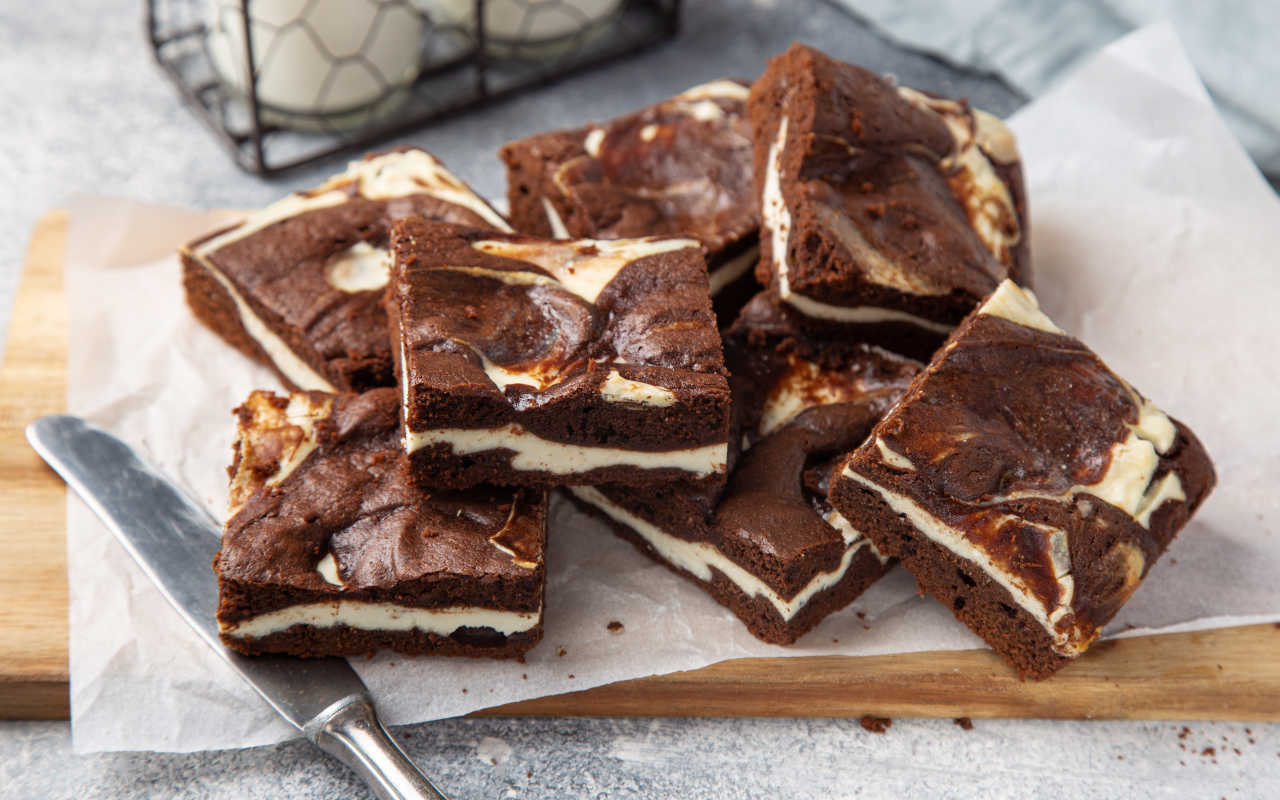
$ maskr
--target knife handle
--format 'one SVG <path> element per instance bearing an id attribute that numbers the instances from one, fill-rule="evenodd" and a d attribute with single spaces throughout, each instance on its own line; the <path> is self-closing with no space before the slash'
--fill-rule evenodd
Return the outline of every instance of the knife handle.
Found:
<path id="1" fill-rule="evenodd" d="M 306 726 L 303 733 L 318 747 L 341 761 L 359 774 L 381 800 L 448 800 L 417 768 L 391 738 L 378 719 L 372 703 L 367 696 L 353 695 L 336 703 Z"/>

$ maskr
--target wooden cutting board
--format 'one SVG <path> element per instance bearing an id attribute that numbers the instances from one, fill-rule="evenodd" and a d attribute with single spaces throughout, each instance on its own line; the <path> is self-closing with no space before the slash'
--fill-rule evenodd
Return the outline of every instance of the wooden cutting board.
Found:
<path id="1" fill-rule="evenodd" d="M 991 652 L 983 650 L 853 658 L 836 656 L 734 660 L 692 671 L 617 683 L 576 693 L 526 701 L 481 712 L 494 715 L 745 716 L 925 716 L 1280 720 L 1280 625 L 1259 625 L 1212 631 L 1136 638 L 1102 643 L 1047 682 L 1023 682 Z M 67 592 L 65 565 L 65 489 L 26 444 L 22 428 L 35 417 L 65 409 L 68 326 L 61 272 L 68 214 L 57 210 L 45 216 L 33 231 L 0 372 L 0 550 L 8 564 L 0 573 L 0 718 L 64 718 L 68 715 Z"/>

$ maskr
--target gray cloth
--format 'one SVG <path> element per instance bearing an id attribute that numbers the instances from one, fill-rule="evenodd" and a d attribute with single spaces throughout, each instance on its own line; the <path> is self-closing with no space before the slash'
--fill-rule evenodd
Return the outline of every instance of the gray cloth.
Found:
<path id="1" fill-rule="evenodd" d="M 1173 24 L 1223 116 L 1265 174 L 1280 177 L 1280 50 L 1274 38 L 1280 30 L 1280 4 L 1271 0 L 1065 0 L 836 0 L 898 43 L 929 52 L 953 64 L 995 73 L 1029 96 L 1038 96 L 1091 52 L 1138 27 L 1165 19 Z"/>

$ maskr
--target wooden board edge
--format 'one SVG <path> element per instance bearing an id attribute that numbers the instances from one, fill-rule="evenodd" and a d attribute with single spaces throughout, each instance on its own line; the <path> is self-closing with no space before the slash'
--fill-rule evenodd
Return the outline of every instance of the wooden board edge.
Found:
<path id="1" fill-rule="evenodd" d="M 750 659 L 723 662 L 697 670 L 620 682 L 575 693 L 539 698 L 483 710 L 472 716 L 662 716 L 753 717 L 788 716 L 856 717 L 860 716 L 1101 719 L 1220 719 L 1280 722 L 1280 625 L 1257 625 L 1197 632 L 1158 635 L 1104 642 L 1047 681 L 1023 681 L 990 650 L 928 652 L 864 657 L 835 656 Z"/>
<path id="2" fill-rule="evenodd" d="M 23 428 L 36 417 L 65 410 L 68 325 L 62 268 L 69 213 L 62 209 L 43 214 L 30 235 L 24 267 L 14 300 L 0 377 L 0 543 L 7 556 L 24 567 L 0 573 L 0 629 L 7 632 L 0 640 L 0 693 L 14 702 L 0 702 L 5 716 L 22 707 L 41 717 L 65 712 L 68 649 L 65 532 L 65 485 L 28 446 Z"/>

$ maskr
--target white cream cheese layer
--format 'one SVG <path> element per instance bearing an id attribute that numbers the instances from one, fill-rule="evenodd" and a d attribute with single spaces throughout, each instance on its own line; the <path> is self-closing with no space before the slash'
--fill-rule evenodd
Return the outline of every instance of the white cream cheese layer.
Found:
<path id="1" fill-rule="evenodd" d="M 818 593 L 837 584 L 847 572 L 858 550 L 871 544 L 865 537 L 849 542 L 840 562 L 832 571 L 817 574 L 791 598 L 784 598 L 760 579 L 727 557 L 723 552 L 706 542 L 692 542 L 675 537 L 614 503 L 593 487 L 569 487 L 569 491 L 581 500 L 597 508 L 617 522 L 627 527 L 643 538 L 662 559 L 706 582 L 711 582 L 713 569 L 728 579 L 746 595 L 762 597 L 769 601 L 784 620 L 790 620 Z"/>
<path id="2" fill-rule="evenodd" d="M 288 452 L 281 453 L 278 468 L 265 482 L 265 486 L 274 486 L 286 479 L 318 446 L 315 433 L 315 423 L 329 416 L 332 406 L 332 399 L 326 399 L 319 403 L 313 403 L 308 395 L 296 393 L 291 395 L 285 410 L 285 417 L 288 424 L 298 427 L 303 432 L 303 438 Z"/>
<path id="3" fill-rule="evenodd" d="M 1040 309 L 1035 294 L 1031 290 L 1020 288 L 1009 279 L 1002 281 L 994 292 L 978 309 L 977 314 L 999 317 L 1025 327 L 1041 330 L 1053 334 L 1065 335 L 1064 331 L 1055 325 Z"/>
<path id="4" fill-rule="evenodd" d="M 770 390 L 765 399 L 757 429 L 758 436 L 765 437 L 777 430 L 805 411 L 813 407 L 854 401 L 865 396 L 871 390 L 861 380 L 843 372 L 823 370 L 817 363 L 789 355 L 787 371 Z"/>
<path id="5" fill-rule="evenodd" d="M 518 424 L 512 423 L 501 427 L 476 429 L 444 428 L 419 431 L 406 430 L 405 437 L 406 452 L 411 453 L 424 447 L 442 444 L 448 445 L 456 455 L 465 455 L 499 449 L 512 451 L 511 467 L 518 470 L 547 472 L 559 475 L 570 475 L 610 466 L 631 466 L 646 469 L 676 469 L 699 475 L 706 475 L 724 471 L 727 463 L 727 443 L 665 451 L 644 451 L 561 443 L 540 438 Z"/>
<path id="6" fill-rule="evenodd" d="M 875 440 L 876 447 L 880 454 L 882 461 L 887 465 L 896 469 L 904 471 L 916 471 L 916 467 L 905 455 L 893 450 L 887 445 L 881 437 L 877 436 Z"/>
<path id="7" fill-rule="evenodd" d="M 599 294 L 625 266 L 641 258 L 684 249 L 701 247 L 693 239 L 648 237 L 636 239 L 602 240 L 582 239 L 564 243 L 556 242 L 529 243 L 494 240 L 484 240 L 473 242 L 472 247 L 484 253 L 534 264 L 552 275 L 564 289 L 594 304 Z"/>
<path id="8" fill-rule="evenodd" d="M 407 631 L 414 630 L 446 636 L 462 628 L 490 628 L 506 636 L 531 630 L 539 624 L 542 612 L 515 612 L 476 607 L 450 607 L 427 609 L 390 604 L 338 599 L 333 601 L 294 605 L 231 624 L 220 623 L 221 633 L 237 638 L 259 638 L 284 631 L 296 625 L 320 628 L 330 628 L 342 625 L 368 631 Z"/>
<path id="9" fill-rule="evenodd" d="M 316 564 L 316 571 L 324 581 L 332 585 L 340 586 L 344 585 L 337 567 L 336 560 L 332 552 L 329 552 Z"/>
<path id="10" fill-rule="evenodd" d="M 336 388 L 316 372 L 290 349 L 286 343 L 261 320 L 230 281 L 206 260 L 197 258 L 198 263 L 223 287 L 232 300 L 245 330 L 258 344 L 283 375 L 302 390 L 336 392 Z"/>
<path id="11" fill-rule="evenodd" d="M 668 407 L 676 403 L 675 394 L 667 388 L 625 378 L 615 369 L 609 372 L 599 392 L 605 400 L 611 402 L 631 402 L 654 407 Z"/>
<path id="12" fill-rule="evenodd" d="M 722 99 L 745 102 L 749 99 L 750 88 L 730 80 L 720 79 L 692 87 L 672 99 L 689 102 L 704 100 Z"/>
<path id="13" fill-rule="evenodd" d="M 551 202 L 544 196 L 541 201 L 550 228 L 554 239 L 572 239 L 561 217 Z"/>
<path id="14" fill-rule="evenodd" d="M 784 116 L 779 123 L 778 132 L 768 151 L 766 172 L 761 201 L 763 223 L 769 232 L 770 255 L 777 276 L 779 297 L 809 317 L 850 324 L 907 323 L 930 331 L 947 334 L 953 326 L 922 318 L 900 310 L 869 306 L 838 306 L 820 302 L 791 290 L 789 279 L 788 244 L 791 220 L 781 188 L 781 160 L 787 137 L 788 120 Z"/>
<path id="15" fill-rule="evenodd" d="M 735 281 L 753 267 L 759 261 L 759 246 L 752 246 L 738 255 L 721 264 L 709 273 L 709 286 L 711 295 L 715 296 L 728 285 Z"/>
<path id="16" fill-rule="evenodd" d="M 607 132 L 602 128 L 593 128 L 585 136 L 583 142 L 583 149 L 593 158 L 599 157 L 602 144 Z"/>
<path id="17" fill-rule="evenodd" d="M 372 159 L 350 162 L 347 169 L 308 192 L 292 194 L 247 217 L 241 224 L 202 244 L 193 253 L 197 256 L 204 256 L 281 221 L 307 212 L 339 205 L 351 199 L 348 190 L 354 183 L 357 195 L 373 200 L 394 199 L 422 193 L 470 210 L 497 230 L 512 233 L 511 227 L 486 203 L 426 152 L 417 149 L 405 152 L 389 153 Z"/>
<path id="18" fill-rule="evenodd" d="M 362 241 L 339 253 L 329 259 L 324 268 L 324 276 L 327 283 L 338 290 L 351 293 L 380 289 L 388 283 L 393 259 L 391 252 L 387 249 L 374 247 L 368 243 Z"/>

